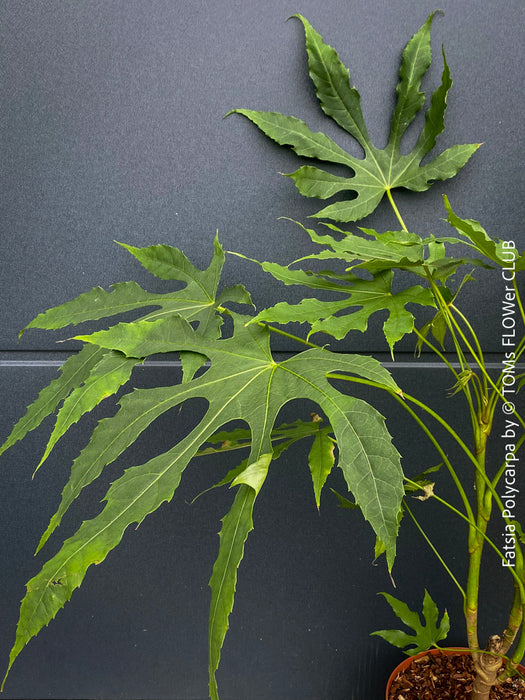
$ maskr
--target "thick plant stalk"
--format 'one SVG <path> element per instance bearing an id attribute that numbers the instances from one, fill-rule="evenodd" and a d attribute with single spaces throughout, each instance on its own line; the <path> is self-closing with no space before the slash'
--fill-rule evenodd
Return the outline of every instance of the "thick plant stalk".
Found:
<path id="1" fill-rule="evenodd" d="M 486 512 L 486 504 L 484 496 L 485 487 L 478 469 L 475 474 L 477 502 L 477 529 L 469 527 L 469 562 L 465 606 L 465 615 L 467 636 L 469 648 L 473 651 L 473 657 L 476 674 L 475 690 L 472 696 L 473 700 L 481 700 L 489 697 L 490 688 L 496 680 L 497 668 L 491 683 L 492 674 L 487 672 L 484 667 L 487 662 L 482 658 L 486 655 L 475 651 L 480 648 L 478 637 L 478 618 L 479 584 L 480 571 L 484 540 L 482 535 L 486 530 L 490 512 Z M 485 455 L 485 449 L 487 434 L 478 430 L 476 437 L 476 456 L 479 466 L 484 469 Z"/>
<path id="2" fill-rule="evenodd" d="M 513 602 L 509 617 L 508 625 L 503 634 L 501 653 L 506 655 L 513 643 L 521 626 L 523 617 L 523 611 L 522 607 L 521 592 L 516 584 Z"/>
<path id="3" fill-rule="evenodd" d="M 472 691 L 471 700 L 489 700 L 491 689 L 497 682 L 497 676 L 503 664 L 501 653 L 502 641 L 500 636 L 494 635 L 489 638 L 486 652 L 479 652 L 478 627 L 479 585 L 481 565 L 486 532 L 492 509 L 492 494 L 484 479 L 486 472 L 486 445 L 491 430 L 493 413 L 486 409 L 490 403 L 487 399 L 487 384 L 485 380 L 482 389 L 483 395 L 479 404 L 480 409 L 473 424 L 475 455 L 478 466 L 475 475 L 476 501 L 476 528 L 470 526 L 468 540 L 469 560 L 465 605 L 465 617 L 469 647 L 472 651 L 475 673 L 475 677 Z M 447 307 L 446 314 L 449 318 L 450 328 L 454 320 Z M 457 340 L 453 335 L 459 358 L 461 349 Z M 481 367 L 482 353 L 476 364 Z"/>
<path id="4" fill-rule="evenodd" d="M 500 655 L 502 643 L 502 639 L 499 636 L 495 635 L 489 638 L 487 649 L 487 653 L 478 653 L 474 655 L 474 664 L 476 673 L 472 693 L 472 700 L 489 700 L 491 688 L 496 684 L 498 673 L 502 665 L 503 661 Z"/>

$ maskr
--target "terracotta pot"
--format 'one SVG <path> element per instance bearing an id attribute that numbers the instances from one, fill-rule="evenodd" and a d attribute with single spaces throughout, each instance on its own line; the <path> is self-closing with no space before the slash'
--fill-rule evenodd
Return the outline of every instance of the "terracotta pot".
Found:
<path id="1" fill-rule="evenodd" d="M 467 648 L 464 649 L 444 650 L 434 648 L 426 651 L 421 652 L 416 655 L 408 657 L 401 662 L 394 670 L 390 676 L 387 683 L 386 690 L 385 699 L 389 700 L 389 693 L 393 682 L 397 675 L 407 669 L 411 665 L 413 661 L 427 655 L 434 655 L 440 653 L 448 656 L 455 655 L 461 655 L 470 654 L 470 650 Z M 525 675 L 525 666 L 518 665 L 518 670 Z"/>

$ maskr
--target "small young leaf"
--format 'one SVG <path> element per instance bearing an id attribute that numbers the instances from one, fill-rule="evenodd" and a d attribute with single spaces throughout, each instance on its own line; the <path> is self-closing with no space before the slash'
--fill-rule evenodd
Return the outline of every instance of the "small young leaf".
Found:
<path id="1" fill-rule="evenodd" d="M 346 509 L 350 509 L 354 510 L 359 509 L 359 505 L 353 501 L 342 495 L 333 488 L 329 490 L 331 490 L 337 498 L 339 502 L 339 507 Z"/>
<path id="2" fill-rule="evenodd" d="M 415 634 L 411 635 L 399 630 L 379 630 L 371 634 L 379 636 L 395 646 L 403 650 L 406 655 L 411 656 L 435 646 L 448 635 L 450 624 L 448 613 L 445 611 L 438 627 L 439 610 L 429 594 L 425 589 L 422 613 L 425 624 L 422 624 L 419 614 L 409 609 L 407 605 L 401 601 L 386 593 L 381 593 L 385 598 L 398 618 L 408 627 L 414 630 Z"/>
<path id="3" fill-rule="evenodd" d="M 322 489 L 332 469 L 335 462 L 335 457 L 334 453 L 335 447 L 335 443 L 329 433 L 333 430 L 330 427 L 319 430 L 315 438 L 309 453 L 308 460 L 313 484 L 316 503 L 318 510 L 320 507 L 320 499 Z"/>

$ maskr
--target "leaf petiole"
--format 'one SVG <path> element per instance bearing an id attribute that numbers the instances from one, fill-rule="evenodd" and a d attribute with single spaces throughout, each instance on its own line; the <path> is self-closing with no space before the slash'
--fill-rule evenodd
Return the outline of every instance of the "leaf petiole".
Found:
<path id="1" fill-rule="evenodd" d="M 386 191 L 388 199 L 395 214 L 402 228 L 406 233 L 408 230 L 393 198 L 392 193 L 390 188 L 387 188 Z"/>

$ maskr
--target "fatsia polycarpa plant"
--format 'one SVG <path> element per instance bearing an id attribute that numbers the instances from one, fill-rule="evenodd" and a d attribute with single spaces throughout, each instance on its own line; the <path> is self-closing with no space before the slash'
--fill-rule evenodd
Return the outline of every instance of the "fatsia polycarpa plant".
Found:
<path id="1" fill-rule="evenodd" d="M 376 555 L 384 554 L 389 572 L 393 567 L 400 524 L 405 513 L 417 521 L 407 495 L 437 500 L 466 526 L 468 570 L 466 585 L 460 583 L 443 558 L 437 554 L 463 597 L 468 640 L 477 672 L 472 698 L 487 699 L 489 688 L 511 676 L 525 651 L 525 636 L 522 620 L 525 592 L 522 527 L 506 509 L 497 489 L 511 461 L 491 471 L 485 463 L 486 446 L 497 409 L 505 405 L 516 436 L 509 454 L 514 460 L 523 442 L 524 421 L 505 393 L 525 347 L 523 336 L 515 338 L 503 371 L 493 377 L 474 329 L 456 302 L 476 265 L 511 270 L 506 294 L 522 326 L 525 320 L 517 279 L 525 264 L 512 241 L 493 240 L 476 221 L 458 217 L 445 197 L 447 220 L 455 234 L 446 237 L 422 236 L 408 229 L 391 195 L 395 188 L 424 191 L 435 181 L 450 178 L 464 165 L 480 144 L 452 146 L 422 165 L 442 130 L 451 78 L 445 55 L 441 83 L 431 98 L 419 137 L 410 154 L 400 152 L 402 137 L 426 101 L 420 84 L 431 63 L 430 40 L 432 14 L 404 48 L 389 138 L 384 150 L 371 144 L 361 110 L 359 96 L 337 54 L 302 16 L 296 15 L 304 26 L 309 70 L 322 110 L 362 146 L 364 158 L 353 157 L 328 136 L 310 130 L 302 120 L 272 112 L 235 109 L 279 144 L 291 147 L 299 156 L 348 167 L 348 177 L 337 176 L 314 165 L 304 165 L 290 175 L 301 195 L 325 199 L 347 190 L 355 195 L 321 209 L 313 218 L 325 218 L 323 234 L 303 226 L 314 247 L 311 254 L 289 265 L 270 262 L 256 263 L 283 284 L 307 287 L 309 295 L 296 305 L 282 302 L 253 315 L 249 293 L 240 285 L 222 289 L 220 279 L 226 255 L 216 237 L 210 267 L 199 271 L 179 249 L 168 245 L 122 246 L 153 275 L 178 285 L 175 291 L 151 294 L 134 282 L 117 283 L 110 291 L 97 288 L 41 314 L 25 327 L 54 330 L 104 319 L 102 330 L 74 335 L 83 348 L 64 362 L 59 376 L 40 392 L 0 449 L 2 453 L 56 411 L 56 422 L 37 469 L 47 460 L 58 440 L 84 415 L 128 384 L 135 366 L 153 355 L 178 352 L 183 367 L 180 384 L 125 392 L 114 416 L 101 420 L 73 464 L 58 507 L 37 547 L 41 551 L 78 495 L 131 446 L 157 418 L 194 397 L 207 400 L 206 413 L 186 436 L 143 464 L 130 465 L 108 490 L 101 511 L 82 525 L 28 583 L 7 672 L 25 645 L 52 620 L 82 582 L 89 566 L 102 562 L 132 523 L 139 523 L 173 496 L 187 467 L 196 456 L 246 448 L 248 455 L 219 483 L 236 489 L 232 505 L 222 522 L 217 559 L 212 573 L 209 627 L 209 687 L 211 699 L 218 699 L 216 673 L 233 603 L 238 569 L 251 528 L 254 505 L 274 460 L 300 440 L 310 440 L 309 463 L 317 506 L 330 473 L 336 466 L 341 470 L 352 499 L 337 493 L 341 504 L 361 512 L 376 534 Z M 336 353 L 313 343 L 310 336 L 322 333 L 341 341 L 354 331 L 366 332 L 370 316 L 385 311 L 384 336 L 390 351 L 407 335 L 415 336 L 417 349 L 434 352 L 454 378 L 455 391 L 463 394 L 472 429 L 470 443 L 423 401 L 404 392 L 377 359 L 362 354 Z M 459 495 L 461 509 L 445 501 L 434 488 L 431 470 L 408 478 L 401 469 L 400 457 L 378 409 L 351 393 L 353 384 L 377 387 L 397 402 L 433 444 Z M 488 544 L 506 564 L 515 590 L 506 631 L 491 638 L 487 654 L 478 641 L 478 602 L 482 552 Z M 417 631 L 415 637 L 391 630 L 378 633 L 409 652 L 434 644 L 447 634 L 448 616 L 437 626 L 437 609 L 425 592 L 425 627 L 404 604 L 385 593 L 394 610 Z M 396 228 L 382 233 L 366 227 L 347 232 L 335 224 L 361 220 L 379 205 L 385 193 L 396 217 Z M 309 399 L 320 408 L 313 420 L 279 425 L 279 410 L 293 399 Z M 512 546 L 512 561 L 486 534 L 493 507 L 502 515 Z M 272 356 L 271 335 L 284 333 L 307 347 L 282 362 Z M 453 438 L 470 470 L 456 467 L 428 424 L 433 420 Z M 308 324 L 308 341 L 279 327 L 291 322 Z M 392 287 L 400 272 L 416 278 L 403 288 Z M 422 307 L 424 322 L 418 322 L 408 304 Z M 121 313 L 138 312 L 136 320 L 121 321 Z M 231 429 L 231 421 L 243 420 L 247 427 Z M 331 294 L 329 298 L 311 297 L 311 291 Z M 334 268 L 318 270 L 332 261 Z"/>

